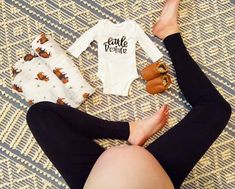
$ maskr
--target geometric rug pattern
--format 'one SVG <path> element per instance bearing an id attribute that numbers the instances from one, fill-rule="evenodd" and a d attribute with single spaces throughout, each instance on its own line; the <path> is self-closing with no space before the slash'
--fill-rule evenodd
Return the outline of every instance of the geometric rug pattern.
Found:
<path id="1" fill-rule="evenodd" d="M 101 0 L 81 0 L 77 1 L 67 0 L 44 0 L 40 1 L 32 0 L 0 0 L 0 189 L 63 189 L 68 187 L 63 179 L 36 142 L 28 128 L 25 117 L 29 104 L 11 89 L 11 66 L 25 54 L 29 51 L 32 40 L 41 32 L 49 33 L 65 50 L 82 34 L 100 19 L 109 19 L 114 22 L 121 22 L 127 19 L 134 19 L 148 35 L 164 55 L 164 61 L 170 66 L 170 74 L 174 80 L 171 88 L 162 94 L 150 95 L 145 91 L 145 82 L 139 78 L 132 83 L 129 97 L 106 95 L 102 94 L 102 82 L 96 77 L 97 67 L 97 45 L 95 41 L 79 58 L 74 60 L 85 79 L 97 90 L 79 109 L 95 116 L 109 120 L 121 120 L 128 121 L 143 118 L 152 114 L 164 103 L 168 103 L 170 108 L 170 115 L 168 123 L 164 129 L 152 137 L 146 145 L 174 126 L 188 113 L 190 106 L 186 101 L 178 86 L 173 66 L 166 50 L 162 42 L 151 34 L 151 28 L 160 14 L 164 3 L 164 0 L 119 0 L 115 1 Z M 186 179 L 181 188 L 186 189 L 233 189 L 235 185 L 235 84 L 235 7 L 229 0 L 209 1 L 205 0 L 181 1 L 179 22 L 182 35 L 188 50 L 207 76 L 233 108 L 233 112 L 229 123 L 221 135 L 197 164 Z M 143 50 L 137 44 L 137 66 L 139 71 L 151 62 Z M 97 142 L 106 148 L 123 143 L 123 141 L 115 140 L 98 140 Z"/>

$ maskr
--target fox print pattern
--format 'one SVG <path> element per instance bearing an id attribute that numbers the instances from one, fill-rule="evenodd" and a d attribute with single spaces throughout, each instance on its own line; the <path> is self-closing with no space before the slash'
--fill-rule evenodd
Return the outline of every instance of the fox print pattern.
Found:
<path id="1" fill-rule="evenodd" d="M 36 49 L 36 51 L 39 55 L 40 57 L 45 58 L 49 58 L 51 54 L 50 55 L 50 51 L 49 54 L 46 50 L 39 47 Z"/>
<path id="2" fill-rule="evenodd" d="M 35 103 L 33 101 L 35 100 L 28 100 L 29 105 L 33 105 Z"/>
<path id="3" fill-rule="evenodd" d="M 46 75 L 45 76 L 43 72 L 39 72 L 37 75 L 37 78 L 34 78 L 38 80 L 49 81 L 49 79 Z"/>
<path id="4" fill-rule="evenodd" d="M 56 68 L 53 70 L 53 74 L 54 72 L 55 74 L 64 84 L 68 82 L 68 80 L 69 82 L 68 77 L 64 76 L 67 74 L 63 74 L 60 70 L 63 68 Z"/>
<path id="5" fill-rule="evenodd" d="M 35 57 L 39 57 L 35 54 L 33 55 L 31 54 L 26 54 L 24 57 L 24 61 L 30 61 Z"/>
<path id="6" fill-rule="evenodd" d="M 12 76 L 14 77 L 23 70 L 19 70 L 19 71 L 12 66 L 11 69 L 12 67 Z"/>
<path id="7" fill-rule="evenodd" d="M 13 76 L 11 85 L 12 87 L 12 92 L 17 92 L 24 96 L 26 101 L 30 105 L 34 104 L 41 101 L 50 101 L 59 104 L 67 105 L 73 107 L 78 107 L 82 102 L 86 100 L 94 93 L 94 89 L 82 76 L 80 72 L 76 67 L 72 59 L 70 59 L 65 50 L 61 48 L 59 44 L 50 36 L 42 32 L 35 38 L 31 44 L 31 48 L 29 52 L 23 55 L 21 59 L 11 66 L 11 72 Z"/>
<path id="8" fill-rule="evenodd" d="M 12 88 L 18 92 L 23 92 L 22 88 L 16 84 L 13 84 Z"/>
<path id="9" fill-rule="evenodd" d="M 68 105 L 68 104 L 64 102 L 64 98 L 58 98 L 56 103 L 59 104 L 64 105 Z"/>
<path id="10" fill-rule="evenodd" d="M 48 37 L 47 39 L 46 36 L 44 32 L 42 32 L 38 41 L 36 41 L 41 43 L 39 44 L 43 44 L 47 42 L 48 41 Z"/>

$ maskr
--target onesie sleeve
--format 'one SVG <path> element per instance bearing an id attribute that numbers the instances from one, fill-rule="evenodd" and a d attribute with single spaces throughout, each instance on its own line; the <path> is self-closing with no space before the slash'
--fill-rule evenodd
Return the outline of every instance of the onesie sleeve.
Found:
<path id="1" fill-rule="evenodd" d="M 137 41 L 138 41 L 140 45 L 147 54 L 151 59 L 154 63 L 155 62 L 161 58 L 162 58 L 163 55 L 159 50 L 154 44 L 151 40 L 147 35 L 135 21 L 136 27 Z"/>
<path id="2" fill-rule="evenodd" d="M 100 20 L 99 22 L 88 30 L 77 39 L 67 50 L 70 54 L 77 58 L 82 52 L 86 50 L 92 41 L 95 40 L 95 37 L 99 27 L 100 24 Z"/>

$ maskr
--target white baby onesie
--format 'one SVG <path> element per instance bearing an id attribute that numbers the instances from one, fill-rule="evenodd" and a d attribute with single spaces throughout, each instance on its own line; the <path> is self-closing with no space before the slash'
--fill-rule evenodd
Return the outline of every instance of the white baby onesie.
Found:
<path id="1" fill-rule="evenodd" d="M 103 84 L 103 94 L 112 94 L 117 95 L 128 96 L 129 88 L 133 80 L 139 77 L 137 72 L 136 61 L 136 45 L 137 41 L 150 58 L 154 62 L 160 59 L 163 55 L 154 44 L 137 23 L 133 20 L 127 20 L 121 23 L 117 24 L 112 23 L 109 19 L 105 19 L 101 20 L 94 26 L 87 31 L 72 44 L 67 51 L 73 55 L 74 57 L 78 57 L 82 52 L 86 50 L 89 45 L 93 40 L 97 41 L 98 47 L 98 71 L 97 75 L 101 80 Z"/>

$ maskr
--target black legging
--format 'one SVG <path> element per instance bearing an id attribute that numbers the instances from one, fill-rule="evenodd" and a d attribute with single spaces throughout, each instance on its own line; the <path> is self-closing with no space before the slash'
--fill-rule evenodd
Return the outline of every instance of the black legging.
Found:
<path id="1" fill-rule="evenodd" d="M 231 113 L 231 107 L 218 92 L 187 52 L 179 33 L 177 33 L 167 37 L 164 42 L 172 60 L 176 73 L 179 86 L 188 101 L 192 106 L 191 111 L 176 125 L 157 139 L 146 148 L 151 154 L 156 157 L 171 179 L 176 189 L 179 188 L 186 177 L 195 165 L 223 130 L 229 120 Z M 93 139 L 104 138 L 122 139 L 126 140 L 129 136 L 129 126 L 128 122 L 115 122 L 100 119 L 65 105 L 60 105 L 49 102 L 40 102 L 31 106 L 27 113 L 27 122 L 34 136 L 44 152 L 61 174 L 69 186 L 73 189 L 78 189 L 82 188 L 87 178 L 89 173 L 97 159 L 105 149 L 93 141 Z"/>

